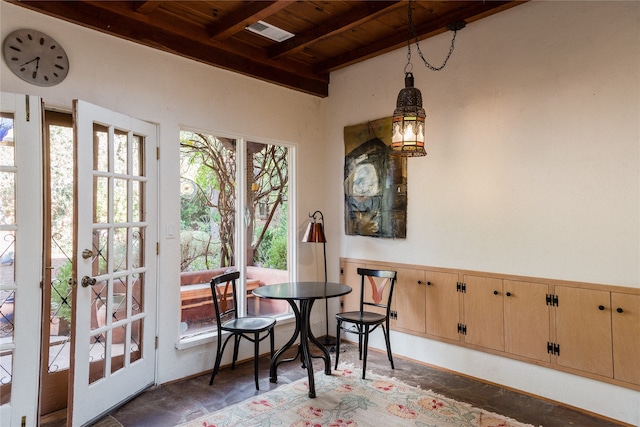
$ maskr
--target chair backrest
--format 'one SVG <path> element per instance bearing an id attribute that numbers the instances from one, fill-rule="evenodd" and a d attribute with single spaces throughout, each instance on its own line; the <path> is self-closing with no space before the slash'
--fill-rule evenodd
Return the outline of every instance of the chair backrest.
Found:
<path id="1" fill-rule="evenodd" d="M 236 271 L 213 277 L 210 282 L 213 302 L 216 318 L 219 325 L 223 321 L 237 317 L 237 309 L 238 305 L 237 300 L 237 288 L 236 281 L 239 279 L 240 273 Z"/>
<path id="2" fill-rule="evenodd" d="M 380 310 L 373 309 L 372 311 L 383 312 L 388 315 L 390 311 L 393 293 L 397 276 L 396 271 L 384 270 L 379 270 L 364 268 L 358 268 L 357 272 L 361 277 L 360 302 L 360 311 L 364 311 L 365 306 L 379 308 Z"/>

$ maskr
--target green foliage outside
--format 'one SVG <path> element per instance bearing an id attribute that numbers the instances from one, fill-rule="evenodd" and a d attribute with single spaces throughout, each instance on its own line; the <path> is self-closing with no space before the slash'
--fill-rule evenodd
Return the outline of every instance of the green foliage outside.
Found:
<path id="1" fill-rule="evenodd" d="M 181 271 L 194 271 L 234 265 L 235 205 L 235 141 L 204 134 L 184 131 L 181 135 Z M 287 148 L 264 144 L 262 149 L 253 154 L 254 177 L 252 198 L 252 245 L 254 257 L 248 264 L 283 270 L 287 270 L 287 195 L 288 183 Z M 267 217 L 259 218 L 255 213 L 261 204 L 267 208 Z"/>
<path id="2" fill-rule="evenodd" d="M 254 260 L 256 264 L 268 268 L 283 270 L 287 270 L 287 226 L 288 220 L 286 214 L 288 210 L 287 204 L 283 204 L 281 208 L 282 215 L 277 225 L 271 228 L 266 231 L 260 245 L 257 249 L 254 256 Z M 262 232 L 262 227 L 253 234 L 258 235 Z"/>
<path id="3" fill-rule="evenodd" d="M 69 280 L 72 276 L 72 262 L 67 260 L 65 264 L 56 271 L 56 278 L 52 280 L 51 301 L 51 317 L 58 317 L 63 319 L 70 323 L 71 321 L 71 287 L 69 284 Z"/>

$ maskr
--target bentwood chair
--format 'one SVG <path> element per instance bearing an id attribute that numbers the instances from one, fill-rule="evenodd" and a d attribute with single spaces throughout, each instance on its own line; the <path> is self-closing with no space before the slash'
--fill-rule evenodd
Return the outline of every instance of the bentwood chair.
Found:
<path id="1" fill-rule="evenodd" d="M 337 370 L 340 352 L 341 331 L 358 334 L 359 358 L 363 361 L 362 370 L 362 378 L 365 378 L 369 334 L 380 326 L 383 332 L 389 361 L 393 370 L 394 366 L 389 334 L 390 312 L 393 292 L 397 276 L 396 271 L 365 269 L 367 268 L 358 268 L 357 272 L 360 276 L 360 298 L 358 311 L 343 312 L 336 315 L 337 325 L 337 339 L 335 365 Z M 343 327 L 343 323 L 348 324 Z"/>
<path id="2" fill-rule="evenodd" d="M 218 326 L 216 359 L 209 385 L 213 384 L 214 379 L 219 370 L 222 357 L 227 344 L 232 337 L 234 341 L 234 350 L 232 362 L 232 369 L 234 369 L 238 354 L 239 344 L 242 337 L 254 343 L 254 371 L 256 389 L 259 390 L 258 369 L 260 342 L 269 336 L 270 342 L 270 354 L 272 359 L 274 354 L 274 327 L 276 323 L 275 319 L 268 317 L 238 317 L 238 296 L 236 282 L 239 278 L 239 272 L 232 272 L 213 277 L 210 282 L 216 318 Z M 222 345 L 222 335 L 224 331 L 229 334 Z"/>

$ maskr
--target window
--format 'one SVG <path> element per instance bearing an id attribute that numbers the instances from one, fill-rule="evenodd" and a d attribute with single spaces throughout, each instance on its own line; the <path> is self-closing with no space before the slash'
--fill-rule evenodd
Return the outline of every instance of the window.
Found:
<path id="1" fill-rule="evenodd" d="M 181 177 L 180 196 L 181 224 L 180 228 L 181 256 L 180 264 L 181 328 L 183 337 L 209 331 L 216 327 L 214 317 L 209 282 L 212 277 L 234 269 L 244 271 L 246 280 L 241 284 L 247 292 L 245 311 L 251 315 L 280 315 L 288 312 L 288 303 L 281 301 L 258 300 L 250 291 L 259 286 L 288 281 L 290 276 L 289 247 L 290 238 L 288 224 L 290 200 L 289 188 L 290 148 L 284 145 L 249 141 L 239 138 L 220 137 L 205 133 L 183 130 L 180 135 L 180 167 Z"/>

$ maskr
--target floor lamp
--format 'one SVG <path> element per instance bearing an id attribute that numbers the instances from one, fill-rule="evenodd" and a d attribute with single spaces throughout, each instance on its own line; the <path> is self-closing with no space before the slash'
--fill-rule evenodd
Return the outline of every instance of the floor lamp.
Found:
<path id="1" fill-rule="evenodd" d="M 324 273 L 324 282 L 327 283 L 327 273 L 326 250 L 326 238 L 324 232 L 324 220 L 322 212 L 318 210 L 308 216 L 314 221 L 310 222 L 305 233 L 302 242 L 318 243 L 322 243 L 323 247 Z M 329 336 L 328 329 L 328 300 L 325 298 L 325 323 L 326 331 L 324 343 L 326 345 L 334 345 L 335 341 Z M 319 216 L 320 222 L 318 222 L 317 216 Z"/>

